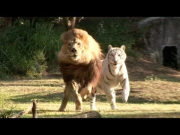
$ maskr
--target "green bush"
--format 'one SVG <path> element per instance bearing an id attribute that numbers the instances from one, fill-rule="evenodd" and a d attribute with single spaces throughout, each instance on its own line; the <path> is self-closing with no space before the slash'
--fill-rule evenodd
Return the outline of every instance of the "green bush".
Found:
<path id="1" fill-rule="evenodd" d="M 52 22 L 46 22 L 41 20 L 32 25 L 29 20 L 18 19 L 13 26 L 9 26 L 9 27 L 0 32 L 0 78 L 8 78 L 12 75 L 22 75 L 32 77 L 41 77 L 44 72 L 53 70 L 53 68 L 57 66 L 56 63 L 56 55 L 60 48 L 62 43 L 60 37 L 60 36 L 66 29 L 62 26 L 56 26 L 56 28 Z M 129 32 L 133 30 L 134 23 L 131 21 L 120 18 L 108 18 L 101 20 L 93 20 L 85 19 L 80 22 L 76 24 L 76 27 L 86 30 L 91 35 L 95 38 L 97 42 L 99 42 L 105 54 L 107 53 L 109 43 L 110 45 L 119 47 L 122 45 L 126 45 L 126 51 L 127 55 L 132 56 L 138 56 L 138 53 L 132 49 L 132 44 L 136 44 L 135 43 L 138 37 L 138 35 L 129 34 Z M 33 20 L 32 23 L 35 23 Z"/>
<path id="2" fill-rule="evenodd" d="M 47 68 L 47 64 L 55 63 L 56 59 L 56 54 L 60 49 L 61 43 L 60 36 L 64 30 L 63 28 L 54 28 L 52 23 L 47 23 L 43 21 L 41 22 L 36 23 L 35 27 L 31 26 L 29 21 L 20 19 L 16 21 L 13 26 L 7 28 L 3 31 L 0 34 L 0 68 L 0 73 L 4 74 L 0 74 L 0 78 L 6 75 L 16 74 L 34 76 L 38 76 L 42 74 Z"/>
<path id="3" fill-rule="evenodd" d="M 103 49 L 104 53 L 107 53 L 108 47 L 109 43 L 110 44 L 113 46 L 121 47 L 119 46 L 124 45 L 125 45 L 127 54 L 131 56 L 136 56 L 138 55 L 137 52 L 133 51 L 132 48 L 132 44 L 135 44 L 136 41 L 138 36 L 133 34 L 130 34 L 128 33 L 135 29 L 134 26 L 134 22 L 132 21 L 121 18 L 105 18 L 107 19 L 92 21 L 94 20 L 83 20 L 76 26 L 78 27 L 87 30 L 89 34 L 93 36 L 100 44 L 102 49 Z"/>
<path id="4" fill-rule="evenodd" d="M 35 52 L 33 56 L 32 60 L 29 61 L 29 65 L 27 66 L 29 66 L 28 70 L 26 74 L 28 77 L 42 77 L 43 73 L 46 72 L 47 67 L 47 63 L 44 52 L 40 50 L 39 50 Z"/>
<path id="5" fill-rule="evenodd" d="M 8 102 L 6 101 L 8 97 L 9 96 L 5 94 L 1 94 L 0 97 L 0 118 L 8 118 L 13 115 L 13 112 L 15 108 L 15 106 L 13 106 Z"/>

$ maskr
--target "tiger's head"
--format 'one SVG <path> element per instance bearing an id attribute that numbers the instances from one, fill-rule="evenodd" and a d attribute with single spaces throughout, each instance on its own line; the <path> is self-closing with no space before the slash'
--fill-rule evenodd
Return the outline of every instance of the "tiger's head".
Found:
<path id="1" fill-rule="evenodd" d="M 115 67 L 119 66 L 117 65 L 122 65 L 126 59 L 126 55 L 125 50 L 126 49 L 124 45 L 123 45 L 120 47 L 112 47 L 112 45 L 109 45 L 108 48 L 108 52 L 106 57 L 108 60 L 109 64 Z"/>

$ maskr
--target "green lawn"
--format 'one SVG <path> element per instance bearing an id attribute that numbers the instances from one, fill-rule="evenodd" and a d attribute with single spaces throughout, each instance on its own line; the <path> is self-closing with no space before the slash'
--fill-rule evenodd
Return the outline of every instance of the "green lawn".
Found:
<path id="1" fill-rule="evenodd" d="M 171 82 L 159 80 L 154 81 L 150 80 L 144 81 L 131 81 L 131 90 L 128 103 L 122 103 L 121 98 L 121 89 L 116 90 L 118 111 L 111 110 L 110 106 L 105 97 L 104 93 L 99 93 L 97 96 L 97 103 L 96 101 L 97 110 L 102 116 L 102 118 L 180 118 L 180 83 L 176 82 Z M 55 78 L 32 79 L 25 79 L 0 81 L 0 103 L 1 113 L 5 113 L 12 109 L 11 114 L 19 112 L 27 109 L 32 106 L 32 100 L 37 98 L 37 108 L 38 118 L 65 118 L 75 114 L 80 113 L 75 111 L 75 105 L 72 99 L 67 103 L 67 112 L 58 112 L 61 102 L 63 96 L 64 84 L 61 78 Z M 83 102 L 83 112 L 90 110 L 89 98 L 87 101 Z M 32 114 L 29 113 L 22 116 L 22 118 L 32 118 Z"/>

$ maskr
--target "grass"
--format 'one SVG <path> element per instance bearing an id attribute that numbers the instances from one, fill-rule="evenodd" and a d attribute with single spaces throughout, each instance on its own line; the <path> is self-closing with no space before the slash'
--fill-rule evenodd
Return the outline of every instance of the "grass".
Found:
<path id="1" fill-rule="evenodd" d="M 99 93 L 97 96 L 97 103 L 96 101 L 97 110 L 102 116 L 102 118 L 180 118 L 180 84 L 177 82 L 169 82 L 162 80 L 155 80 L 157 81 L 149 80 L 144 81 L 131 81 L 131 91 L 128 103 L 122 103 L 121 98 L 121 89 L 116 90 L 118 111 L 111 110 L 110 106 L 105 97 L 104 93 Z M 25 110 L 32 105 L 32 99 L 38 99 L 37 108 L 38 118 L 66 118 L 78 113 L 80 113 L 75 111 L 75 105 L 71 97 L 67 105 L 67 112 L 58 112 L 61 102 L 63 96 L 64 84 L 61 78 L 57 78 L 53 77 L 49 78 L 33 79 L 24 79 L 8 80 L 0 81 L 1 108 L 6 107 L 7 112 L 11 110 L 15 113 Z M 83 103 L 83 111 L 90 111 L 89 99 Z M 29 114 L 23 115 L 22 118 L 32 118 L 32 114 L 30 112 Z M 5 105 L 8 104 L 8 106 Z"/>

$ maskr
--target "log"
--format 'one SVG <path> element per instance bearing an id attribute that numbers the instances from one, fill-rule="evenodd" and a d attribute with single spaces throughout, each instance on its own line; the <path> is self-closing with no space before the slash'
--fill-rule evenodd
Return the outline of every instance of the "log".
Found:
<path id="1" fill-rule="evenodd" d="M 21 116 L 26 114 L 30 112 L 32 108 L 33 107 L 29 107 L 29 108 L 23 111 L 19 112 L 15 114 L 11 117 L 9 118 L 17 118 L 21 117 Z"/>
<path id="2" fill-rule="evenodd" d="M 17 113 L 10 117 L 11 118 L 20 118 L 21 116 L 26 114 L 32 111 L 33 117 L 33 118 L 37 118 L 37 110 L 36 112 L 37 107 L 36 103 L 38 103 L 36 101 L 38 100 L 34 99 L 33 102 L 33 106 L 28 108 L 28 109 L 25 110 Z"/>
<path id="3" fill-rule="evenodd" d="M 79 114 L 68 117 L 69 118 L 101 118 L 101 114 L 99 112 L 95 111 L 89 111 L 87 112 L 79 113 Z"/>

